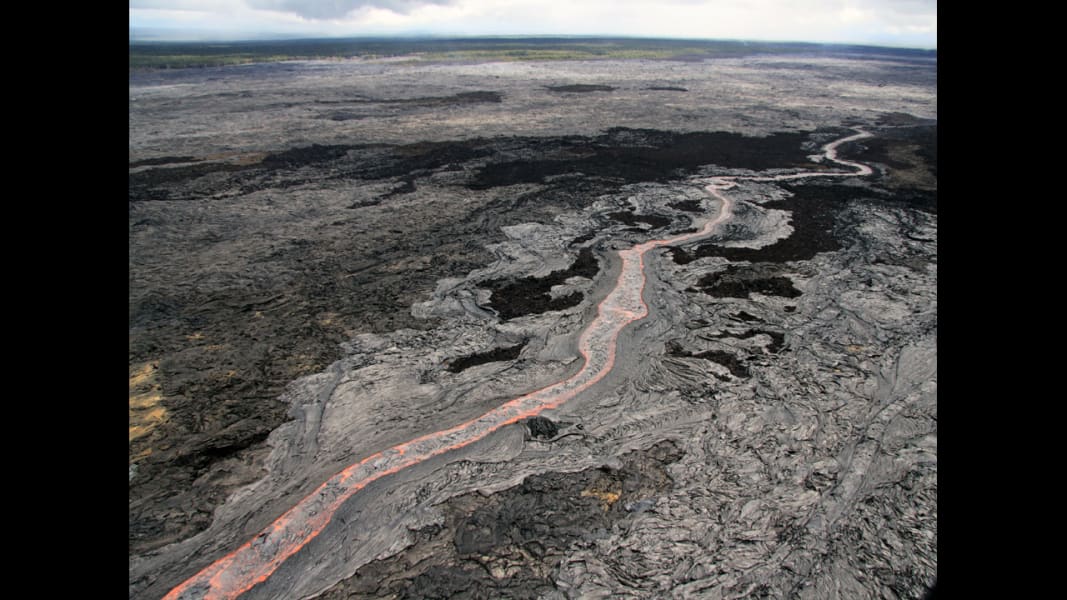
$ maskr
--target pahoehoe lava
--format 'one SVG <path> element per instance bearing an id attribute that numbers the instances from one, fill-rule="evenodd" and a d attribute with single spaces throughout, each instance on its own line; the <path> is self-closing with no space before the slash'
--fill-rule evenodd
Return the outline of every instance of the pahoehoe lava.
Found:
<path id="1" fill-rule="evenodd" d="M 644 254 L 656 248 L 686 242 L 710 235 L 718 225 L 730 218 L 734 201 L 724 192 L 735 187 L 738 181 L 773 182 L 816 177 L 844 177 L 871 175 L 872 169 L 866 165 L 837 158 L 837 148 L 843 144 L 872 136 L 862 130 L 854 135 L 837 140 L 824 146 L 824 159 L 852 168 L 856 171 L 819 170 L 768 176 L 719 176 L 711 178 L 705 189 L 720 202 L 719 214 L 695 232 L 668 238 L 651 240 L 617 252 L 622 264 L 614 286 L 598 305 L 596 315 L 579 337 L 578 349 L 584 360 L 581 369 L 571 377 L 506 402 L 475 419 L 410 441 L 371 455 L 345 469 L 325 482 L 253 539 L 210 565 L 171 591 L 165 598 L 234 598 L 269 578 L 280 565 L 322 531 L 340 506 L 370 483 L 433 457 L 467 446 L 494 431 L 563 404 L 605 377 L 615 365 L 617 340 L 624 327 L 647 316 L 650 311 L 643 297 L 645 285 Z"/>
<path id="2" fill-rule="evenodd" d="M 559 549 L 595 530 L 608 530 L 615 524 L 654 506 L 657 495 L 670 487 L 670 478 L 665 469 L 682 455 L 677 445 L 667 440 L 645 450 L 626 453 L 616 468 L 598 467 L 571 474 L 550 473 L 528 477 L 519 486 L 487 498 L 477 494 L 467 494 L 447 501 L 445 523 L 424 528 L 415 534 L 419 542 L 430 546 L 427 559 L 413 565 L 402 555 L 366 565 L 347 581 L 319 596 L 325 600 L 367 600 L 386 597 L 402 599 L 431 598 L 536 598 L 555 589 L 549 575 L 563 557 Z M 509 572 L 500 578 L 491 573 Z"/>
<path id="3" fill-rule="evenodd" d="M 363 593 L 381 573 L 381 595 L 519 598 L 533 588 L 547 600 L 586 598 L 923 598 L 937 573 L 937 54 L 808 46 L 797 53 L 737 46 L 745 55 L 694 52 L 683 60 L 612 59 L 544 60 L 541 52 L 511 58 L 512 40 L 502 63 L 472 54 L 345 58 L 197 68 L 133 69 L 129 78 L 129 599 L 156 600 L 219 558 L 238 548 L 352 462 L 432 432 L 477 418 L 505 401 L 573 376 L 584 363 L 576 345 L 623 266 L 618 250 L 699 230 L 722 206 L 704 187 L 713 176 L 748 177 L 842 168 L 815 154 L 854 126 L 876 136 L 840 145 L 839 156 L 871 166 L 871 176 L 739 183 L 728 191 L 734 215 L 707 237 L 650 251 L 644 258 L 648 317 L 622 329 L 614 368 L 600 382 L 561 406 L 502 428 L 477 442 L 380 478 L 344 502 L 321 533 L 240 598 L 269 600 Z M 584 248 L 592 254 L 593 276 L 575 275 L 530 295 L 577 304 L 503 319 L 488 281 L 507 285 L 571 269 Z M 653 461 L 621 466 L 667 440 L 673 443 L 668 485 L 651 498 L 623 498 L 603 512 L 617 488 L 612 476 L 660 473 Z M 607 84 L 612 91 L 552 92 L 547 86 Z M 716 296 L 699 287 L 731 278 Z"/>
<path id="4" fill-rule="evenodd" d="M 129 194 L 131 215 L 130 369 L 154 368 L 161 399 L 148 396 L 138 414 L 156 415 L 161 407 L 168 416 L 154 431 L 133 441 L 129 541 L 133 553 L 151 552 L 208 528 L 215 508 L 235 489 L 256 479 L 266 436 L 287 420 L 286 407 L 276 400 L 290 381 L 326 367 L 339 356 L 339 346 L 355 331 L 388 332 L 403 328 L 432 329 L 439 320 L 412 318 L 410 306 L 431 292 L 441 278 L 467 275 L 494 259 L 484 246 L 502 240 L 505 226 L 552 220 L 560 210 L 584 208 L 632 183 L 685 180 L 705 164 L 786 168 L 805 161 L 807 132 L 751 137 L 730 133 L 692 133 L 613 127 L 600 134 L 478 138 L 410 143 L 317 143 L 268 152 L 223 153 L 195 156 L 173 152 L 149 162 L 131 160 Z M 584 296 L 579 290 L 554 298 L 546 287 L 526 288 L 530 276 L 491 280 L 509 289 L 497 289 L 489 305 L 504 319 L 576 306 Z M 331 208 L 308 196 L 308 187 L 338 188 L 338 211 L 325 222 L 320 215 Z M 470 203 L 423 197 L 425 189 L 467 194 Z M 597 258 L 580 259 L 578 277 L 596 274 Z M 656 217 L 626 210 L 611 211 L 645 221 Z M 225 227 L 205 217 L 219 213 Z M 596 229 L 576 239 L 593 239 Z M 522 182 L 536 182 L 529 191 Z"/>

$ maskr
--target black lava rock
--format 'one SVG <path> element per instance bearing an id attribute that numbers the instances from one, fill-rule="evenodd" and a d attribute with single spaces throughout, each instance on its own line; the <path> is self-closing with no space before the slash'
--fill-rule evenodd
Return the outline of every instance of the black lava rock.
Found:
<path id="1" fill-rule="evenodd" d="M 526 420 L 526 424 L 532 437 L 536 438 L 549 439 L 554 438 L 557 434 L 559 429 L 557 425 L 549 419 L 541 416 L 536 416 Z"/>

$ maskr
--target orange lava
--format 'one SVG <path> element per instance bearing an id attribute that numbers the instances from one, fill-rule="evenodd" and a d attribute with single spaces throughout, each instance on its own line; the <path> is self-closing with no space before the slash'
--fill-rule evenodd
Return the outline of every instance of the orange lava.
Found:
<path id="1" fill-rule="evenodd" d="M 706 190 L 722 202 L 719 215 L 697 232 L 660 240 L 651 240 L 619 252 L 622 264 L 615 286 L 599 304 L 597 315 L 580 337 L 579 350 L 584 360 L 582 369 L 571 377 L 509 401 L 477 418 L 444 430 L 428 434 L 367 457 L 334 475 L 254 538 L 204 569 L 169 592 L 163 600 L 202 598 L 206 600 L 232 599 L 267 580 L 282 563 L 322 532 L 337 509 L 349 498 L 372 482 L 430 458 L 464 447 L 503 427 L 559 406 L 604 378 L 614 366 L 617 338 L 624 326 L 648 316 L 648 308 L 642 297 L 645 284 L 643 257 L 646 252 L 657 247 L 688 241 L 709 234 L 721 223 L 730 217 L 733 203 L 722 191 L 732 188 L 737 180 L 772 181 L 819 176 L 845 176 L 868 175 L 873 171 L 865 165 L 837 159 L 836 148 L 842 143 L 871 136 L 863 131 L 856 135 L 836 141 L 824 147 L 826 159 L 860 169 L 856 172 L 810 172 L 764 177 L 713 177 Z"/>

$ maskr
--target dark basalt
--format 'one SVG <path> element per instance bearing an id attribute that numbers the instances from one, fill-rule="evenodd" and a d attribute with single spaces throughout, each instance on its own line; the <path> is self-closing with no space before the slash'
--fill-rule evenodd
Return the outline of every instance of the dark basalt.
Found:
<path id="1" fill-rule="evenodd" d="M 597 91 L 609 92 L 618 89 L 616 87 L 604 85 L 582 84 L 570 84 L 572 85 L 550 86 L 546 86 L 546 89 L 556 92 L 580 93 L 599 92 Z"/>
<path id="2" fill-rule="evenodd" d="M 669 232 L 672 236 L 677 235 L 682 235 L 692 233 L 697 233 L 700 229 L 693 227 L 688 227 L 684 228 L 674 229 Z"/>
<path id="3" fill-rule="evenodd" d="M 512 222 L 543 222 L 553 219 L 560 210 L 574 209 L 579 210 L 589 206 L 600 196 L 616 192 L 621 186 L 610 182 L 579 178 L 570 178 L 563 180 L 557 180 L 537 190 L 517 195 L 506 194 L 488 205 L 490 210 L 471 216 L 477 220 L 496 213 L 506 214 Z M 522 220 L 512 220 L 521 216 Z"/>
<path id="4" fill-rule="evenodd" d="M 374 98 L 360 97 L 338 100 L 316 100 L 315 104 L 325 105 L 368 104 L 390 104 L 421 107 L 437 107 L 458 106 L 482 103 L 501 103 L 504 96 L 501 92 L 478 90 L 480 91 L 463 92 L 447 96 L 431 96 L 408 98 Z"/>
<path id="5" fill-rule="evenodd" d="M 307 428 L 277 430 L 288 413 L 313 418 L 293 402 L 326 397 L 310 392 L 330 386 L 328 365 L 351 348 L 354 365 L 379 361 L 415 369 L 384 401 L 382 418 L 403 418 L 411 386 L 486 384 L 515 390 L 563 365 L 542 364 L 529 373 L 491 363 L 482 382 L 471 369 L 452 377 L 445 369 L 504 356 L 511 349 L 464 345 L 461 337 L 448 337 L 444 365 L 388 351 L 372 358 L 373 347 L 418 348 L 439 336 L 410 331 L 439 324 L 415 317 L 423 307 L 451 310 L 433 294 L 442 278 L 462 278 L 502 258 L 486 248 L 504 239 L 501 226 L 557 219 L 552 238 L 573 255 L 591 245 L 594 275 L 606 253 L 686 226 L 686 212 L 713 217 L 717 203 L 688 176 L 840 167 L 806 160 L 847 126 L 862 127 L 880 137 L 844 145 L 840 155 L 872 165 L 874 176 L 809 179 L 787 184 L 797 195 L 769 205 L 791 212 L 795 239 L 757 250 L 721 249 L 723 241 L 764 240 L 775 220 L 757 217 L 760 186 L 738 185 L 734 220 L 684 249 L 751 253 L 745 262 L 767 265 L 814 254 L 819 261 L 752 273 L 749 282 L 804 275 L 804 306 L 779 299 L 664 306 L 663 320 L 628 329 L 626 350 L 655 354 L 663 339 L 686 339 L 689 358 L 667 359 L 662 369 L 615 373 L 619 404 L 587 403 L 589 434 L 533 419 L 458 456 L 375 483 L 370 502 L 401 490 L 425 501 L 406 517 L 436 524 L 416 534 L 417 544 L 388 561 L 364 563 L 396 541 L 390 505 L 348 503 L 374 552 L 347 545 L 341 519 L 248 596 L 304 596 L 360 567 L 360 573 L 325 596 L 386 597 L 428 598 L 701 595 L 786 597 L 798 590 L 920 598 L 936 569 L 936 402 L 926 382 L 937 379 L 929 335 L 936 322 L 934 277 L 936 214 L 936 129 L 919 130 L 929 122 L 898 113 L 870 123 L 879 107 L 936 115 L 936 53 L 907 72 L 876 50 L 869 64 L 817 61 L 818 79 L 791 74 L 794 111 L 767 111 L 769 101 L 735 85 L 694 86 L 686 110 L 648 111 L 654 100 L 679 99 L 681 79 L 640 80 L 649 63 L 608 63 L 627 93 L 552 91 L 526 81 L 433 66 L 419 77 L 379 62 L 286 64 L 131 76 L 131 174 L 129 179 L 131 436 L 135 409 L 134 373 L 152 375 L 166 419 L 130 444 L 130 597 L 162 597 L 178 580 L 246 540 L 301 495 L 295 484 L 308 487 L 355 443 L 378 449 L 482 410 L 453 403 L 436 419 L 393 422 L 380 443 L 350 437 L 329 423 L 362 431 L 378 414 L 322 412 L 321 453 L 272 454 L 267 438 L 284 443 Z M 676 472 L 687 480 L 661 505 L 652 493 L 621 489 L 618 478 L 667 472 L 655 457 L 610 469 L 532 478 L 509 491 L 448 498 L 458 481 L 495 487 L 506 479 L 597 454 L 678 435 L 700 455 Z M 681 182 L 682 194 L 639 210 L 673 218 L 654 234 L 646 222 L 617 222 L 600 211 L 574 214 L 600 198 L 609 206 L 634 193 L 627 184 Z M 818 138 L 784 133 L 766 138 L 621 129 L 579 136 L 610 121 L 690 131 L 702 121 L 745 132 L 825 123 Z M 870 357 L 900 392 L 873 423 L 860 395 Z M 591 318 L 549 316 L 521 326 L 464 319 L 457 327 L 574 334 Z M 835 115 L 815 81 L 850 82 L 865 95 Z M 813 312 L 843 290 L 864 291 L 848 302 L 849 319 L 813 323 Z M 917 94 L 880 97 L 872 82 L 911 85 Z M 778 360 L 787 340 L 798 349 L 825 342 L 825 351 Z M 745 81 L 781 82 L 762 59 Z M 707 265 L 670 271 L 687 285 L 709 270 Z M 231 495 L 266 474 L 266 495 Z M 562 120 L 527 119 L 528 109 L 568 111 Z M 882 322 L 882 292 L 901 320 Z M 501 271 L 501 286 L 517 284 L 525 272 Z M 513 449 L 526 450 L 482 460 L 479 450 Z M 483 289 L 481 298 L 508 301 L 501 289 Z M 307 396 L 278 396 L 293 381 Z M 189 139 L 206 118 L 219 126 Z M 652 506 L 663 508 L 632 522 L 629 515 Z M 659 271 L 654 292 L 671 299 Z M 760 381 L 738 384 L 744 366 Z M 167 83 L 195 85 L 155 90 L 140 87 Z M 810 471 L 818 494 L 802 493 Z M 189 539 L 213 521 L 210 536 Z M 439 142 L 413 144 L 423 132 Z M 552 137 L 511 137 L 551 130 Z M 557 305 L 584 301 L 576 292 Z"/>
<path id="6" fill-rule="evenodd" d="M 681 248 L 669 249 L 676 264 L 687 264 L 699 258 L 710 257 L 722 257 L 732 261 L 768 262 L 775 263 L 809 260 L 819 253 L 839 250 L 846 233 L 837 226 L 838 215 L 853 201 L 870 196 L 861 189 L 838 185 L 813 184 L 799 185 L 780 184 L 794 195 L 787 199 L 763 204 L 767 208 L 785 209 L 791 212 L 791 224 L 794 230 L 790 236 L 760 249 L 724 247 L 713 243 L 700 244 L 692 252 Z"/>
<path id="7" fill-rule="evenodd" d="M 482 103 L 502 103 L 504 95 L 496 91 L 473 91 L 471 92 L 462 92 L 454 95 L 435 97 L 425 97 L 405 99 L 368 100 L 364 102 L 375 102 L 395 104 L 402 104 L 433 107 L 438 107 L 455 105 L 457 106 Z"/>
<path id="8" fill-rule="evenodd" d="M 770 274 L 775 271 L 768 265 L 759 265 L 745 266 L 729 265 L 725 271 L 706 275 L 697 281 L 696 288 L 713 297 L 748 298 L 750 294 L 754 292 L 762 294 L 790 298 L 800 296 L 802 292 L 794 287 L 792 281 L 787 277 Z"/>
<path id="9" fill-rule="evenodd" d="M 481 169 L 468 186 L 472 189 L 485 189 L 505 185 L 542 182 L 548 177 L 580 173 L 587 177 L 598 177 L 624 183 L 663 182 L 682 177 L 703 165 L 714 164 L 726 167 L 759 170 L 796 167 L 813 168 L 801 146 L 809 137 L 803 133 L 777 133 L 761 138 L 752 138 L 728 132 L 707 132 L 680 133 L 624 128 L 613 128 L 603 135 L 590 138 L 576 136 L 544 141 L 532 145 L 530 159 L 492 163 Z"/>
<path id="10" fill-rule="evenodd" d="M 569 245 L 573 246 L 582 244 L 594 238 L 596 234 L 595 232 L 589 232 L 573 239 Z"/>
<path id="11" fill-rule="evenodd" d="M 641 223 L 645 223 L 649 225 L 654 229 L 664 227 L 671 223 L 671 219 L 658 215 L 641 215 L 635 214 L 631 211 L 620 211 L 607 214 L 609 218 L 631 226 Z"/>
<path id="12" fill-rule="evenodd" d="M 789 237 L 759 249 L 721 247 L 713 242 L 699 245 L 692 251 L 674 247 L 669 250 L 676 264 L 686 264 L 702 257 L 722 257 L 732 261 L 769 262 L 776 263 L 809 260 L 819 253 L 839 250 L 850 235 L 847 225 L 840 222 L 840 215 L 853 202 L 861 201 L 894 205 L 937 213 L 937 190 L 910 186 L 885 188 L 887 182 L 884 178 L 869 189 L 842 185 L 835 182 L 814 180 L 806 183 L 779 183 L 782 187 L 791 192 L 793 197 L 763 204 L 765 208 L 789 210 L 794 231 Z M 914 153 L 925 161 L 924 165 L 936 177 L 937 145 L 937 126 L 932 125 L 879 132 L 878 136 L 842 146 L 840 154 L 845 159 L 882 162 L 891 168 L 908 169 L 918 165 L 896 161 L 891 157 L 893 146 L 917 147 Z"/>
<path id="13" fill-rule="evenodd" d="M 172 167 L 141 164 L 147 169 L 129 175 L 129 201 L 185 200 L 179 208 L 131 210 L 131 226 L 130 364 L 159 360 L 162 403 L 169 418 L 149 435 L 131 442 L 130 456 L 152 450 L 137 462 L 137 475 L 130 481 L 130 553 L 144 553 L 195 534 L 210 523 L 213 509 L 242 481 L 221 474 L 234 471 L 227 461 L 241 461 L 244 469 L 264 448 L 264 436 L 286 420 L 287 406 L 277 399 L 292 379 L 321 370 L 339 357 L 339 345 L 354 331 L 382 332 L 435 326 L 435 321 L 413 319 L 409 307 L 427 295 L 441 278 L 462 276 L 494 260 L 484 246 L 503 240 L 501 227 L 527 222 L 545 222 L 563 211 L 583 207 L 631 182 L 670 180 L 708 162 L 757 168 L 806 164 L 805 134 L 778 134 L 763 139 L 716 133 L 679 133 L 617 128 L 599 136 L 515 137 L 404 144 L 349 144 L 313 145 L 272 153 L 258 163 L 207 162 Z M 393 189 L 378 198 L 356 200 L 327 227 L 283 234 L 277 241 L 261 242 L 265 219 L 288 213 L 284 195 L 249 197 L 250 193 L 313 185 L 338 180 L 389 182 Z M 563 175 L 524 193 L 471 198 L 469 205 L 450 212 L 436 209 L 431 218 L 414 207 L 399 209 L 391 219 L 397 224 L 350 236 L 346 227 L 393 197 L 417 191 L 424 177 L 459 168 L 474 174 L 460 184 L 477 189 L 541 181 L 547 174 Z M 584 299 L 580 292 L 552 300 L 547 291 L 570 276 L 596 277 L 600 265 L 590 249 L 583 249 L 573 267 L 545 278 L 490 282 L 492 308 L 504 319 L 576 306 Z M 178 266 L 188 253 L 233 247 L 244 247 L 257 274 L 251 278 L 227 275 L 192 286 L 164 268 L 142 272 L 136 258 L 167 252 Z M 235 220 L 206 234 L 200 225 L 207 203 L 223 199 Z M 163 246 L 152 231 L 174 231 Z"/>
<path id="14" fill-rule="evenodd" d="M 450 598 L 479 599 L 514 598 L 533 599 L 556 590 L 552 574 L 569 548 L 576 543 L 591 543 L 601 533 L 630 518 L 634 507 L 651 506 L 657 496 L 670 489 L 672 482 L 665 468 L 683 455 L 674 442 L 663 441 L 650 448 L 622 455 L 620 469 L 594 468 L 574 473 L 551 473 L 529 476 L 519 486 L 485 497 L 473 493 L 454 498 L 439 506 L 446 516 L 443 524 L 430 526 L 415 533 L 417 554 L 408 555 L 408 551 L 364 565 L 355 574 L 318 596 L 324 600 L 390 598 L 405 599 Z M 495 567 L 507 574 L 501 578 L 490 574 Z"/>
<path id="15" fill-rule="evenodd" d="M 590 248 L 582 248 L 576 260 L 569 268 L 555 271 L 544 277 L 527 277 L 517 280 L 491 280 L 483 282 L 483 286 L 493 290 L 489 305 L 502 319 L 507 320 L 530 314 L 538 314 L 552 310 L 561 310 L 578 305 L 584 297 L 581 292 L 575 292 L 563 297 L 551 298 L 550 291 L 552 287 L 564 283 L 568 278 L 578 276 L 593 279 L 599 271 L 599 263 Z"/>
<path id="16" fill-rule="evenodd" d="M 740 333 L 723 332 L 709 337 L 720 338 L 728 338 L 741 340 L 751 338 L 761 334 L 768 335 L 773 340 L 766 347 L 767 351 L 773 354 L 777 354 L 784 345 L 785 335 L 781 332 L 766 330 L 750 329 Z M 738 316 L 742 320 L 748 321 L 755 320 L 760 320 L 742 311 Z M 751 318 L 744 318 L 740 315 L 744 315 Z"/>
<path id="17" fill-rule="evenodd" d="M 205 198 L 237 189 L 243 194 L 270 188 L 283 189 L 322 180 L 374 180 L 394 177 L 423 176 L 477 159 L 490 159 L 465 185 L 475 190 L 525 183 L 548 183 L 545 179 L 569 175 L 585 180 L 585 187 L 597 186 L 600 194 L 613 192 L 622 184 L 644 182 L 664 182 L 679 178 L 706 164 L 757 169 L 800 167 L 812 168 L 801 145 L 808 139 L 805 133 L 778 133 L 762 138 L 751 138 L 731 133 L 680 133 L 622 128 L 615 128 L 598 137 L 570 136 L 551 138 L 500 138 L 447 142 L 429 142 L 395 146 L 381 144 L 311 145 L 269 154 L 260 163 L 238 164 L 217 162 L 177 167 L 151 169 L 129 175 L 129 201 Z M 500 153 L 529 155 L 521 160 L 492 160 Z M 230 172 L 231 178 L 204 178 L 207 174 Z M 315 167 L 319 172 L 310 172 L 304 167 Z"/>
<path id="18" fill-rule="evenodd" d="M 695 213 L 701 213 L 705 211 L 700 200 L 690 199 L 667 204 L 669 207 L 681 211 Z"/>
<path id="19" fill-rule="evenodd" d="M 360 120 L 370 117 L 368 115 L 346 111 L 338 111 L 325 114 L 318 117 L 319 118 L 326 119 L 338 122 L 342 122 L 354 120 Z"/>
<path id="20" fill-rule="evenodd" d="M 785 346 L 785 334 L 780 332 L 762 330 L 756 332 L 759 333 L 766 334 L 772 338 L 772 343 L 766 346 L 767 351 L 776 354 Z"/>
<path id="21" fill-rule="evenodd" d="M 389 192 L 382 196 L 382 199 L 387 199 L 398 195 L 402 195 L 412 193 L 417 190 L 414 177 L 410 177 L 402 180 L 401 184 Z"/>
<path id="22" fill-rule="evenodd" d="M 773 341 L 765 347 L 767 351 L 773 354 L 777 354 L 784 346 L 785 342 L 785 334 L 781 332 L 765 330 L 749 330 L 741 339 L 761 334 L 768 335 Z"/>
<path id="23" fill-rule="evenodd" d="M 513 360 L 517 358 L 527 343 L 525 341 L 521 343 L 513 346 L 498 348 L 484 352 L 472 354 L 455 359 L 449 364 L 448 369 L 450 372 L 457 373 L 477 365 L 493 362 Z"/>
<path id="24" fill-rule="evenodd" d="M 886 165 L 890 170 L 890 176 L 873 178 L 887 193 L 879 195 L 878 201 L 906 208 L 913 208 L 933 214 L 937 214 L 937 124 L 909 126 L 882 130 L 876 137 L 841 146 L 841 156 Z M 930 178 L 892 176 L 894 170 L 899 173 L 928 171 Z"/>
<path id="25" fill-rule="evenodd" d="M 307 147 L 297 147 L 277 153 L 270 154 L 261 161 L 261 166 L 268 169 L 290 169 L 333 162 L 347 157 L 350 150 L 356 150 L 362 148 L 358 146 L 342 145 L 324 145 L 314 144 Z"/>
<path id="26" fill-rule="evenodd" d="M 161 185 L 184 182 L 190 180 L 199 178 L 212 173 L 223 172 L 233 172 L 245 170 L 247 166 L 218 162 L 212 162 L 172 167 L 149 169 L 129 174 L 128 184 L 129 188 L 129 197 L 131 201 L 139 200 L 154 199 L 150 197 L 144 197 L 147 192 L 167 192 L 167 189 L 157 189 Z"/>
<path id="27" fill-rule="evenodd" d="M 311 145 L 269 154 L 258 163 L 240 164 L 214 162 L 178 167 L 150 169 L 129 175 L 129 201 L 181 199 L 193 200 L 230 192 L 236 187 L 242 195 L 266 189 L 284 189 L 316 182 L 334 180 L 377 180 L 398 177 L 424 176 L 441 169 L 489 155 L 492 150 L 477 142 L 436 143 L 428 142 L 398 146 L 358 144 L 354 145 Z M 232 173 L 231 177 L 210 179 L 203 176 L 222 172 Z"/>
<path id="28" fill-rule="evenodd" d="M 748 369 L 735 355 L 725 351 L 712 349 L 694 353 L 692 351 L 684 349 L 679 342 L 671 340 L 665 346 L 666 353 L 671 356 L 705 359 L 725 367 L 729 370 L 732 375 L 739 378 L 748 378 L 750 374 Z"/>
<path id="29" fill-rule="evenodd" d="M 488 155 L 491 151 L 476 142 L 423 142 L 399 146 L 377 145 L 316 145 L 291 149 L 283 152 L 268 155 L 259 165 L 269 170 L 293 170 L 309 166 L 330 167 L 326 179 L 343 179 L 347 178 L 369 180 L 408 176 L 420 172 L 428 173 L 455 163 L 462 163 Z"/>
<path id="30" fill-rule="evenodd" d="M 132 168 L 144 166 L 156 166 L 177 163 L 196 162 L 202 159 L 190 156 L 165 156 L 162 157 L 140 160 L 129 163 L 129 168 Z"/>
<path id="31" fill-rule="evenodd" d="M 545 417 L 539 416 L 535 416 L 526 420 L 525 423 L 530 433 L 531 437 L 535 438 L 548 439 L 554 438 L 558 434 L 559 428 L 553 421 Z"/>
<path id="32" fill-rule="evenodd" d="M 936 177 L 937 171 L 937 125 L 924 125 L 912 127 L 880 131 L 876 137 L 870 138 L 844 145 L 841 154 L 846 157 L 862 157 L 862 160 L 878 162 L 897 169 L 907 169 L 914 165 L 909 162 L 905 162 L 893 157 L 891 151 L 894 146 L 909 145 L 917 145 L 916 154 L 924 160 L 926 165 Z"/>

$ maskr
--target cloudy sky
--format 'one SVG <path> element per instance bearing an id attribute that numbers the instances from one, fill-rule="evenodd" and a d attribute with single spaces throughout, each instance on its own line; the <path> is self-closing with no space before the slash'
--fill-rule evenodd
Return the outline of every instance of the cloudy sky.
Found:
<path id="1" fill-rule="evenodd" d="M 130 38 L 230 40 L 270 37 L 344 37 L 423 34 L 434 35 L 598 35 L 855 43 L 936 49 L 936 0 L 130 0 Z"/>

